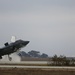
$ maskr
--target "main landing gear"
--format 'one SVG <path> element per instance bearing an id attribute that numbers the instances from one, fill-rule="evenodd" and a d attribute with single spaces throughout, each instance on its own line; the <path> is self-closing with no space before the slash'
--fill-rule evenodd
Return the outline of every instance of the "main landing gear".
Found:
<path id="1" fill-rule="evenodd" d="M 8 55 L 8 56 L 9 61 L 13 60 L 11 59 L 13 58 Z"/>

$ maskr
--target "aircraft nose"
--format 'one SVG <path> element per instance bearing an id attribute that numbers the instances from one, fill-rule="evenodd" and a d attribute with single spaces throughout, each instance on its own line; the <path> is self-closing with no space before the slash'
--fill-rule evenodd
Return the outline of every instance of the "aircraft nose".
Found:
<path id="1" fill-rule="evenodd" d="M 26 45 L 31 41 L 24 41 L 24 45 Z"/>
<path id="2" fill-rule="evenodd" d="M 26 41 L 27 45 L 29 42 L 30 41 Z"/>

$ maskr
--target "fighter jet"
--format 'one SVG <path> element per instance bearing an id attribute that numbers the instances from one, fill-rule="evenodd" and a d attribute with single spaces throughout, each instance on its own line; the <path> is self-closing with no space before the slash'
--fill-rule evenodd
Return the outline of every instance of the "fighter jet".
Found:
<path id="1" fill-rule="evenodd" d="M 29 42 L 30 41 L 24 41 L 20 39 L 20 40 L 13 41 L 13 42 L 9 44 L 7 41 L 4 45 L 6 45 L 2 48 L 0 48 L 0 59 L 2 59 L 2 56 L 7 55 L 8 55 L 9 60 L 11 61 L 12 59 L 9 55 L 20 50 L 22 48 L 26 46 Z"/>

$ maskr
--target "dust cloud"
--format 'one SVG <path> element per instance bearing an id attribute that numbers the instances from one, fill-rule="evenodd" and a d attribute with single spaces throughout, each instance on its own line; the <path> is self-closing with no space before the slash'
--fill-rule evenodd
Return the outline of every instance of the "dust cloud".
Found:
<path id="1" fill-rule="evenodd" d="M 3 56 L 1 60 L 0 61 L 0 62 L 12 62 L 12 63 L 16 62 L 20 62 L 21 60 L 20 56 L 17 55 L 17 53 L 14 53 L 9 56 L 13 59 L 10 61 L 9 61 L 8 56 L 8 55 Z"/>

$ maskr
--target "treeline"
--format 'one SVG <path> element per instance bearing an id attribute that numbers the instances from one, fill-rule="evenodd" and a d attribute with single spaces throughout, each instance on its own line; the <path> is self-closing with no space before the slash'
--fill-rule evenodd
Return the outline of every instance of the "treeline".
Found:
<path id="1" fill-rule="evenodd" d="M 20 57 L 28 57 L 41 58 L 48 58 L 48 55 L 44 53 L 41 54 L 39 51 L 32 50 L 28 52 L 27 53 L 23 51 L 19 51 L 21 52 L 18 54 Z"/>
<path id="2" fill-rule="evenodd" d="M 75 59 L 73 58 L 69 58 L 63 55 L 57 56 L 58 55 L 54 55 L 53 57 L 49 59 L 48 64 L 48 65 L 55 66 L 75 66 Z"/>

